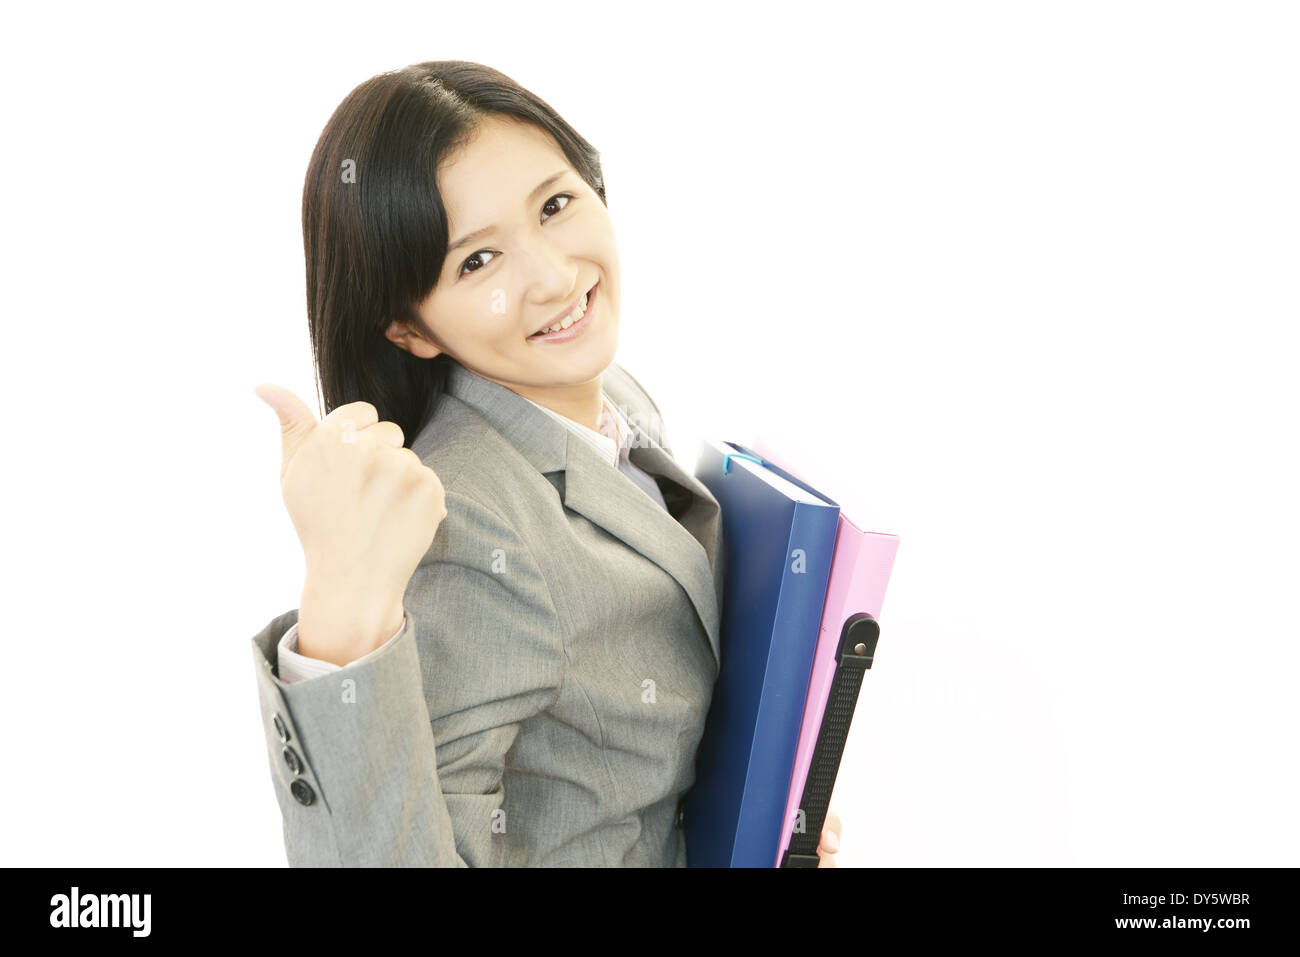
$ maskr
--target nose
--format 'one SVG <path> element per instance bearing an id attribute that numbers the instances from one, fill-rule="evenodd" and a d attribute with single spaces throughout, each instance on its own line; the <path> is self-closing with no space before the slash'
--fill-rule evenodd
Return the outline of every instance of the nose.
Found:
<path id="1" fill-rule="evenodd" d="M 580 270 L 569 253 L 544 236 L 538 236 L 534 242 L 528 245 L 523 266 L 528 277 L 529 298 L 536 306 L 562 305 L 577 295 L 580 291 L 577 287 L 582 277 Z"/>

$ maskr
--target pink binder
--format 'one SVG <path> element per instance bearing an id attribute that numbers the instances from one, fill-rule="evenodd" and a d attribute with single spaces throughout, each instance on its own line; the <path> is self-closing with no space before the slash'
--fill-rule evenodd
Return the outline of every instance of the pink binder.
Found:
<path id="1" fill-rule="evenodd" d="M 836 652 L 845 624 L 852 616 L 864 612 L 878 620 L 899 543 L 897 535 L 862 530 L 841 512 L 827 594 L 788 795 L 782 836 L 774 866 L 779 867 L 790 843 L 836 671 Z M 762 439 L 755 439 L 752 449 L 755 453 L 805 482 Z"/>

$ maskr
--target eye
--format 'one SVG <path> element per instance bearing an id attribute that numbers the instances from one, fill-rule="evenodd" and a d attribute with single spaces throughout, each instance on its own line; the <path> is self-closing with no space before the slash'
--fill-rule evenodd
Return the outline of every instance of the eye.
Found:
<path id="1" fill-rule="evenodd" d="M 560 206 L 557 212 L 562 210 L 568 205 L 568 201 L 574 198 L 573 194 L 561 193 L 552 197 L 544 204 L 543 209 L 545 209 L 555 203 L 556 200 L 562 199 L 566 200 L 564 204 Z"/>
<path id="2" fill-rule="evenodd" d="M 483 256 L 493 257 L 499 254 L 494 251 L 484 249 L 474 253 L 463 262 L 458 273 L 458 278 L 478 270 L 487 264 L 490 260 L 484 261 Z M 543 206 L 544 213 L 548 208 L 556 205 L 558 200 L 564 200 L 555 211 L 544 216 L 543 223 L 551 216 L 567 207 L 569 201 L 575 198 L 574 194 L 562 193 L 552 196 Z M 466 268 L 475 262 L 479 264 L 474 268 Z"/>
<path id="3" fill-rule="evenodd" d="M 466 259 L 457 275 L 462 276 L 467 274 L 467 268 L 471 263 L 478 262 L 479 266 L 473 269 L 468 269 L 468 272 L 473 272 L 487 263 L 481 258 L 485 256 L 492 257 L 498 254 L 489 250 L 479 250 Z"/>

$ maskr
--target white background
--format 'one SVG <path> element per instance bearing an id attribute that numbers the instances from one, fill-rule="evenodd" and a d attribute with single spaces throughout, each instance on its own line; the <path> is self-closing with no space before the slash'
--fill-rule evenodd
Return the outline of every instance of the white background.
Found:
<path id="1" fill-rule="evenodd" d="M 1262 3 L 518 4 L 494 3 L 345 4 L 12 8 L 0 39 L 5 447 L 2 863 L 42 865 L 284 865 L 285 857 L 258 712 L 250 637 L 299 600 L 303 556 L 278 494 L 278 423 L 251 387 L 277 381 L 315 403 L 306 324 L 299 205 L 308 156 L 329 114 L 348 91 L 375 73 L 430 59 L 473 59 L 498 68 L 544 97 L 602 152 L 623 270 L 621 362 L 651 390 L 686 465 L 700 436 L 777 442 L 862 525 L 901 536 L 875 668 L 868 674 L 833 804 L 844 820 L 840 865 L 1297 865 L 1297 375 L 1300 35 L 1294 6 Z"/>

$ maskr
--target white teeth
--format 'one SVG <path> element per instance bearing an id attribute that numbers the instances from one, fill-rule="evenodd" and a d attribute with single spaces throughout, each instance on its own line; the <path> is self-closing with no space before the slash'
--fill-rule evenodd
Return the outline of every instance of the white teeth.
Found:
<path id="1" fill-rule="evenodd" d="M 539 335 L 561 330 L 566 329 L 582 318 L 585 313 L 588 302 L 588 298 L 585 293 L 581 301 L 571 314 L 564 319 L 560 324 L 550 326 L 534 335 Z"/>

